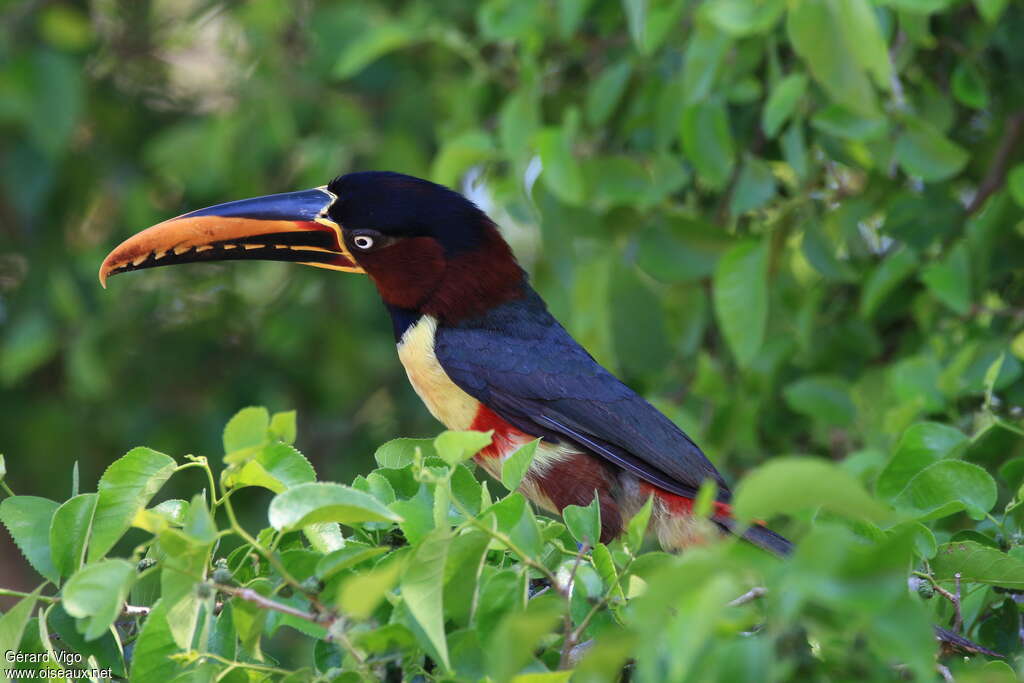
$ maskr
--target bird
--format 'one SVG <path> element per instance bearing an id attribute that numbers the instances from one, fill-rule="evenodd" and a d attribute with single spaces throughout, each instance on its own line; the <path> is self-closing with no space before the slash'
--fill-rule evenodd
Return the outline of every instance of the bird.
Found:
<path id="1" fill-rule="evenodd" d="M 365 274 L 372 280 L 391 319 L 399 358 L 414 389 L 432 415 L 449 430 L 492 431 L 491 444 L 474 456 L 478 466 L 499 479 L 503 462 L 520 447 L 535 441 L 539 444 L 518 489 L 538 507 L 558 515 L 569 505 L 586 506 L 597 498 L 600 511 L 600 543 L 622 536 L 628 521 L 651 499 L 651 524 L 663 549 L 675 551 L 707 541 L 707 523 L 694 516 L 694 502 L 705 481 L 715 488 L 709 520 L 723 533 L 731 532 L 777 555 L 789 555 L 792 543 L 760 522 L 741 525 L 731 514 L 729 486 L 698 445 L 671 420 L 594 359 L 551 314 L 492 219 L 462 194 L 430 181 L 390 171 L 361 171 L 344 174 L 317 188 L 228 202 L 170 218 L 128 238 L 105 257 L 98 274 L 103 287 L 111 275 L 159 266 L 208 261 L 243 260 L 288 261 L 336 271 Z"/>

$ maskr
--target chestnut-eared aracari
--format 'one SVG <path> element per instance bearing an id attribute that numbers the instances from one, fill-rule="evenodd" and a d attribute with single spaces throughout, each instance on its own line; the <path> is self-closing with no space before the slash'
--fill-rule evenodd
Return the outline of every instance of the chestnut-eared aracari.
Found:
<path id="1" fill-rule="evenodd" d="M 290 261 L 335 270 L 367 274 L 374 282 L 392 320 L 399 355 L 413 386 L 431 413 L 450 430 L 493 430 L 492 442 L 475 459 L 490 474 L 499 475 L 502 461 L 523 444 L 542 439 L 520 489 L 533 503 L 556 514 L 568 505 L 586 505 L 599 496 L 603 542 L 620 535 L 627 520 L 653 495 L 653 524 L 663 548 L 676 549 L 704 539 L 703 526 L 695 522 L 691 510 L 704 480 L 718 488 L 710 520 L 723 530 L 736 531 L 755 544 L 779 554 L 789 553 L 790 542 L 758 523 L 740 530 L 730 514 L 728 486 L 700 448 L 675 424 L 593 359 L 550 314 L 491 219 L 459 193 L 425 180 L 386 171 L 346 174 L 319 188 L 225 203 L 167 220 L 130 237 L 106 257 L 98 275 L 103 285 L 112 274 L 170 264 L 239 259 Z"/>

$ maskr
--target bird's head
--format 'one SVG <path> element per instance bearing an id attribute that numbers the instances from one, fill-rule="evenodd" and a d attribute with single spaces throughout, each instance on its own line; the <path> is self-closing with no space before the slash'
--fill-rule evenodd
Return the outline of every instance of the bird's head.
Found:
<path id="1" fill-rule="evenodd" d="M 264 260 L 287 261 L 340 271 L 369 274 L 386 304 L 394 309 L 427 314 L 453 321 L 479 314 L 522 293 L 524 275 L 492 221 L 478 207 L 457 192 L 422 179 L 390 172 L 361 172 L 340 176 L 327 185 L 314 189 L 229 202 L 187 213 L 152 226 L 125 240 L 105 258 L 98 275 L 103 286 L 110 275 L 157 266 L 225 260 Z"/>

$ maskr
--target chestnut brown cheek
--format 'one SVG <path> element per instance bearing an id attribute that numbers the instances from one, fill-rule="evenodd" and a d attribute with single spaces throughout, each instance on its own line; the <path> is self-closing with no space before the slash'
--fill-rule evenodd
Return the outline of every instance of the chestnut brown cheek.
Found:
<path id="1" fill-rule="evenodd" d="M 421 237 L 402 240 L 391 246 L 358 256 L 358 261 L 375 283 L 384 301 L 391 305 L 408 309 L 416 309 L 424 299 L 437 285 L 445 271 L 445 261 L 442 247 L 433 239 Z"/>

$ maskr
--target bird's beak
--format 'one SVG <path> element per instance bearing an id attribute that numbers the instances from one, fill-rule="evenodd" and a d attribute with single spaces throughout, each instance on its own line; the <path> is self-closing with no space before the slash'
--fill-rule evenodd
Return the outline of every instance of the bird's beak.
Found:
<path id="1" fill-rule="evenodd" d="M 328 217 L 327 210 L 337 197 L 325 187 L 235 201 L 191 212 L 147 228 L 124 241 L 106 257 L 99 271 L 99 281 L 105 288 L 107 276 L 128 271 L 166 265 L 204 261 L 247 260 L 288 261 L 348 272 L 364 273 L 345 246 L 340 226 Z"/>

